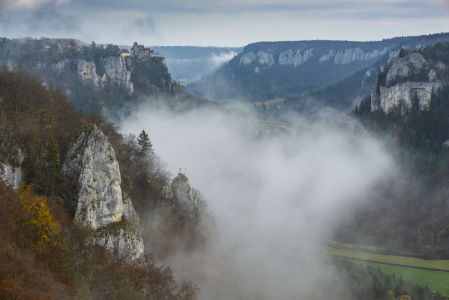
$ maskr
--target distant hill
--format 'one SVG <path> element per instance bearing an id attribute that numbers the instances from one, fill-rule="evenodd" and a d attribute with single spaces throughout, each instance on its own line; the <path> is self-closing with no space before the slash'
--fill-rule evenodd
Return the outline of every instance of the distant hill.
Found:
<path id="1" fill-rule="evenodd" d="M 243 47 L 238 48 L 226 47 L 205 47 L 183 46 L 154 46 L 153 49 L 162 56 L 166 58 L 167 66 L 173 78 L 177 81 L 183 83 L 188 83 L 198 81 L 203 77 L 214 71 L 224 63 L 232 59 L 236 55 L 243 51 Z"/>
<path id="2" fill-rule="evenodd" d="M 288 98 L 292 105 L 300 106 L 303 99 L 316 98 L 318 102 L 339 106 L 345 109 L 352 106 L 354 99 L 368 93 L 377 76 L 378 69 L 386 65 L 388 61 L 398 57 L 401 48 L 410 49 L 421 48 L 449 40 L 449 33 L 443 33 L 423 36 L 409 37 L 401 37 L 373 42 L 331 41 L 260 42 L 246 46 L 242 52 L 211 75 L 196 83 L 188 86 L 189 90 L 195 94 L 214 99 L 234 98 L 251 101 L 262 101 L 278 98 Z"/>

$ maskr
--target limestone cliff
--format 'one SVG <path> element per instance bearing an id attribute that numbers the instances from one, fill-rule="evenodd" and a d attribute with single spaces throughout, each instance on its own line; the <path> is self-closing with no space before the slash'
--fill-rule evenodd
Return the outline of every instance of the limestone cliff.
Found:
<path id="1" fill-rule="evenodd" d="M 7 157 L 2 157 L 2 161 L 0 161 L 0 178 L 4 180 L 7 184 L 15 189 L 19 188 L 22 182 L 24 177 L 21 168 L 22 162 L 23 164 L 24 157 L 22 153 L 18 147 L 14 147 L 16 153 Z"/>
<path id="2" fill-rule="evenodd" d="M 128 95 L 132 95 L 134 91 L 134 87 L 131 81 L 131 72 L 126 69 L 126 65 L 124 57 L 117 57 L 111 56 L 105 58 L 101 60 L 102 67 L 104 70 L 103 76 L 99 76 L 97 73 L 97 67 L 93 61 L 89 62 L 83 59 L 78 59 L 78 73 L 80 77 L 83 81 L 88 81 L 93 82 L 94 86 L 101 89 L 107 84 L 113 85 L 117 85 L 125 89 Z"/>
<path id="3" fill-rule="evenodd" d="M 117 84 L 125 89 L 129 95 L 133 95 L 134 87 L 131 81 L 131 72 L 126 70 L 126 65 L 124 57 L 108 57 L 103 59 L 104 71 L 105 69 L 106 80 L 111 84 Z"/>
<path id="4" fill-rule="evenodd" d="M 143 253 L 143 241 L 139 232 L 139 219 L 129 198 L 120 190 L 121 179 L 119 167 L 114 151 L 106 136 L 95 125 L 87 125 L 83 130 L 81 134 L 69 151 L 62 168 L 63 181 L 72 189 L 65 195 L 69 202 L 69 206 L 74 209 L 76 221 L 87 225 L 98 231 L 97 243 L 103 245 L 114 248 L 120 256 L 130 256 L 134 258 Z"/>
<path id="5" fill-rule="evenodd" d="M 387 74 L 386 81 L 387 86 L 391 85 L 395 80 L 409 76 L 418 74 L 423 73 L 427 67 L 427 63 L 422 55 L 418 53 L 413 53 L 402 58 L 394 60 Z"/>
<path id="6" fill-rule="evenodd" d="M 83 59 L 78 59 L 78 61 L 77 70 L 80 77 L 83 81 L 87 81 L 92 82 L 95 87 L 100 88 L 103 86 L 102 82 L 102 77 L 98 76 L 96 70 L 96 66 L 93 61 L 89 62 Z"/>
<path id="7" fill-rule="evenodd" d="M 421 54 L 417 53 L 413 53 L 402 58 L 394 60 L 387 73 L 385 87 L 380 84 L 373 86 L 371 93 L 371 110 L 374 111 L 381 109 L 385 112 L 389 112 L 396 107 L 400 107 L 402 114 L 411 109 L 414 97 L 418 98 L 419 109 L 422 109 L 430 103 L 432 93 L 442 88 L 442 82 L 437 78 L 437 74 L 434 69 L 430 69 L 429 65 Z"/>
<path id="8" fill-rule="evenodd" d="M 11 165 L 2 163 L 0 161 L 0 175 L 1 179 L 5 180 L 6 183 L 15 189 L 19 188 L 20 185 L 23 180 L 23 175 L 20 167 L 12 167 Z"/>

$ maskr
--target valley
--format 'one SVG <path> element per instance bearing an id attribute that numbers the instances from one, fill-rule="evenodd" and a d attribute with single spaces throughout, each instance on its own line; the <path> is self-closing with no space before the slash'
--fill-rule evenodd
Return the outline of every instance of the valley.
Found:
<path id="1" fill-rule="evenodd" d="M 447 299 L 449 272 L 448 174 L 449 112 L 449 34 L 444 33 L 421 36 L 392 38 L 376 42 L 325 41 L 263 42 L 250 44 L 243 48 L 148 48 L 137 43 L 129 56 L 116 45 L 87 44 L 73 39 L 0 39 L 0 109 L 0 252 L 6 259 L 0 265 L 0 297 L 30 298 L 33 293 L 43 298 L 142 299 L 320 299 L 332 297 L 339 299 Z M 209 75 L 185 87 L 172 78 L 170 61 L 156 51 L 178 55 L 199 52 L 197 59 L 210 61 L 212 55 L 224 54 L 217 62 Z M 29 258 L 34 262 L 31 268 L 21 268 Z M 33 276 L 38 271 L 46 281 Z"/>

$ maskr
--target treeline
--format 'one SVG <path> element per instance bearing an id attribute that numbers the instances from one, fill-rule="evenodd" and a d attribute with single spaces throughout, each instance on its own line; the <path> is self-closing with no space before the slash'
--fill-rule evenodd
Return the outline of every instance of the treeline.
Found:
<path id="1" fill-rule="evenodd" d="M 85 114 L 75 109 L 63 93 L 41 84 L 38 80 L 23 72 L 11 72 L 4 65 L 0 69 L 0 162 L 18 167 L 23 157 L 21 168 L 25 178 L 22 187 L 16 192 L 0 181 L 0 266 L 0 299 L 49 299 L 84 298 L 101 299 L 195 299 L 199 289 L 191 282 L 176 283 L 169 268 L 157 265 L 151 256 L 145 256 L 139 261 L 131 263 L 112 254 L 109 250 L 91 243 L 95 232 L 73 222 L 73 212 L 65 204 L 61 174 L 61 168 L 71 144 L 75 141 L 85 124 L 94 124 L 104 132 L 113 146 L 120 167 L 123 191 L 130 195 L 134 205 L 141 215 L 151 214 L 157 216 L 157 225 L 144 237 L 146 243 L 152 242 L 160 246 L 153 253 L 156 258 L 169 255 L 179 251 L 196 247 L 205 241 L 200 229 L 200 216 L 194 214 L 193 207 L 179 202 L 176 198 L 167 196 L 164 192 L 169 184 L 170 175 L 165 170 L 163 164 L 149 148 L 141 146 L 149 143 L 149 137 L 122 136 L 114 124 L 108 122 L 98 113 Z M 198 194 L 197 200 L 204 204 L 202 195 Z"/>
<path id="2" fill-rule="evenodd" d="M 434 294 L 430 292 L 427 286 L 423 287 L 408 281 L 404 281 L 401 277 L 397 278 L 394 274 L 387 274 L 383 272 L 378 268 L 364 265 L 360 263 L 351 262 L 350 260 L 339 258 L 332 258 L 331 263 L 338 270 L 341 279 L 347 288 L 355 299 L 390 300 L 409 300 L 413 299 L 428 300 L 443 300 L 448 299 L 439 293 Z"/>

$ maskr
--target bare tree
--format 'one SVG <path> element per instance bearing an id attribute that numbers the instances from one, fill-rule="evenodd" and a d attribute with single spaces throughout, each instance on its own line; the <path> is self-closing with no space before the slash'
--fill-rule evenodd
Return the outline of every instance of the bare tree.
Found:
<path id="1" fill-rule="evenodd" d="M 198 190 L 194 188 L 192 188 L 192 197 L 187 198 L 191 202 L 187 204 L 192 218 L 195 224 L 198 224 L 203 213 L 206 211 L 207 207 L 207 203 L 202 193 Z"/>

